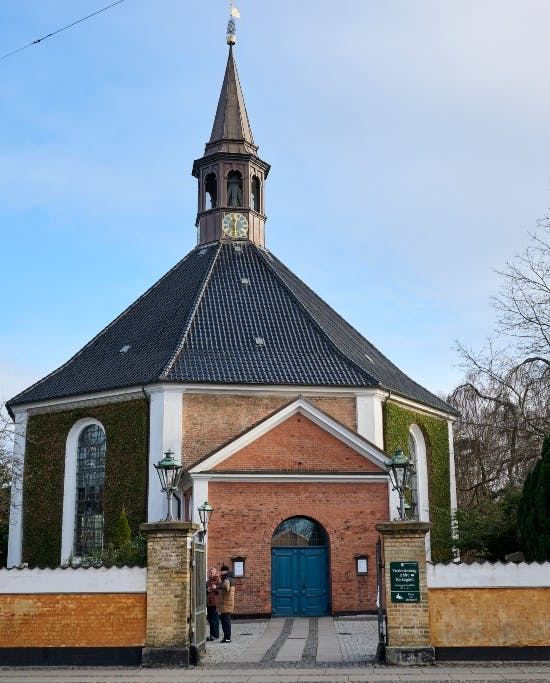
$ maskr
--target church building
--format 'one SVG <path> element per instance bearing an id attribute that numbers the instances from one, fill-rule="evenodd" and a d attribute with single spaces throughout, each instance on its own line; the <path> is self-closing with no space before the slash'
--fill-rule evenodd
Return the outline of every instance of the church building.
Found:
<path id="1" fill-rule="evenodd" d="M 10 400 L 7 405 L 16 425 L 15 455 L 24 475 L 12 487 L 8 566 L 56 566 L 108 545 L 123 506 L 135 534 L 142 522 L 164 519 L 167 513 L 155 466 L 169 450 L 184 468 L 175 506 L 181 519 L 199 521 L 197 507 L 206 501 L 215 508 L 206 534 L 207 566 L 231 565 L 236 571 L 236 615 L 321 615 L 376 610 L 375 524 L 397 518 L 398 500 L 390 485 L 387 466 L 396 449 L 402 448 L 416 465 L 407 501 L 408 516 L 433 523 L 427 550 L 435 560 L 448 559 L 451 548 L 450 514 L 455 506 L 452 425 L 457 415 L 451 407 L 407 376 L 274 256 L 265 246 L 269 164 L 260 158 L 253 138 L 235 62 L 234 35 L 230 30 L 228 58 L 210 139 L 191 170 L 198 183 L 197 246 L 62 366 Z"/>

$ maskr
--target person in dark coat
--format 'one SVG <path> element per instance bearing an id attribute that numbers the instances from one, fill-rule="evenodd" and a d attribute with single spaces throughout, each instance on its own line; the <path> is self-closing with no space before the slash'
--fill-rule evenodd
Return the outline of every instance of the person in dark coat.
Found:
<path id="1" fill-rule="evenodd" d="M 234 605 L 235 583 L 232 572 L 226 564 L 223 564 L 220 569 L 221 578 L 221 582 L 218 586 L 219 593 L 218 598 L 218 607 L 224 638 L 219 642 L 226 643 L 231 643 L 231 616 L 234 609 Z"/>

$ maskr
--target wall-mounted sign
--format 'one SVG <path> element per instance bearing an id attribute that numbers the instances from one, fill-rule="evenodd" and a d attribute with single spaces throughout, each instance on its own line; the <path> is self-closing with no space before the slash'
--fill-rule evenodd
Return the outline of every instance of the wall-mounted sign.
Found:
<path id="1" fill-rule="evenodd" d="M 231 557 L 233 564 L 233 576 L 236 578 L 240 578 L 244 577 L 245 573 L 245 565 L 246 557 L 241 556 Z"/>
<path id="2" fill-rule="evenodd" d="M 356 573 L 359 575 L 366 575 L 368 572 L 368 556 L 364 555 L 356 556 Z"/>
<path id="3" fill-rule="evenodd" d="M 420 602 L 419 573 L 419 566 L 418 562 L 390 562 L 390 582 L 391 602 L 396 603 L 415 603 Z"/>

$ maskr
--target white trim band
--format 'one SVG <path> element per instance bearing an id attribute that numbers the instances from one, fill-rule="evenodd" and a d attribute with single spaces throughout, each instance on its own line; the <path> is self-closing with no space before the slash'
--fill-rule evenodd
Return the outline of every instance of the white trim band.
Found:
<path id="1" fill-rule="evenodd" d="M 39 569 L 0 569 L 0 594 L 76 594 L 99 593 L 146 593 L 146 585 L 147 569 L 138 567 L 107 567 L 71 568 Z"/>

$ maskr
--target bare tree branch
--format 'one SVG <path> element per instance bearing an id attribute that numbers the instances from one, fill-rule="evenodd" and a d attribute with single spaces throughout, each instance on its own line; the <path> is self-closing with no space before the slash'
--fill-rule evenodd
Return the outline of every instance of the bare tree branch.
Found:
<path id="1" fill-rule="evenodd" d="M 499 272 L 501 287 L 499 294 L 491 300 L 498 315 L 496 330 L 499 340 L 508 339 L 506 347 L 489 340 L 485 349 L 476 353 L 458 342 L 457 347 L 465 374 L 465 380 L 447 399 L 462 415 L 455 429 L 455 453 L 459 502 L 464 507 L 478 507 L 484 500 L 493 499 L 511 487 L 520 487 L 539 455 L 542 435 L 550 433 L 550 222 L 548 218 L 539 224 L 541 234 L 530 234 L 530 243 L 525 251 L 510 262 Z"/>

